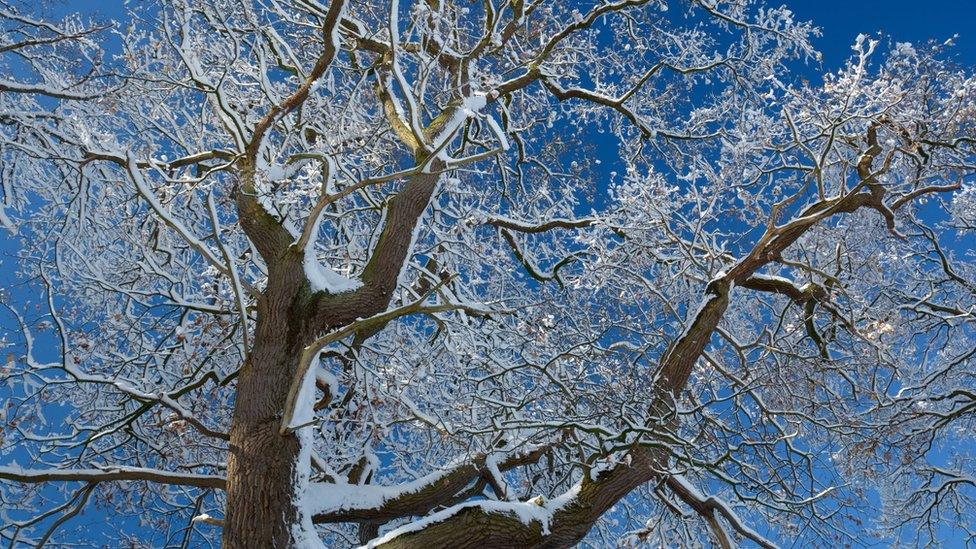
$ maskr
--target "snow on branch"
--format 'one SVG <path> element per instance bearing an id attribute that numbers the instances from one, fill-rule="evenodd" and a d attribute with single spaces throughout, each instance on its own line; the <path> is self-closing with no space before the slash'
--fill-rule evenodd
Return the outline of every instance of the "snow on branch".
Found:
<path id="1" fill-rule="evenodd" d="M 37 469 L 24 468 L 17 466 L 0 466 L 0 479 L 26 483 L 61 482 L 81 481 L 86 482 L 133 481 L 146 481 L 155 483 L 210 488 L 225 489 L 226 479 L 220 476 L 179 473 L 148 468 L 102 465 L 97 468 L 81 469 L 59 468 Z"/>

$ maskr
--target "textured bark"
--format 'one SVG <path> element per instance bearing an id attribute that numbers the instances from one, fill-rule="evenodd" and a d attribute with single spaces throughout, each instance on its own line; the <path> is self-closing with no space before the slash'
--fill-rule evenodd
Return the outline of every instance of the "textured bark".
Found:
<path id="1" fill-rule="evenodd" d="M 710 341 L 712 335 L 728 306 L 730 286 L 728 280 L 721 279 L 711 282 L 706 291 L 706 296 L 699 311 L 682 337 L 678 339 L 665 355 L 661 364 L 659 389 L 664 389 L 676 397 L 685 386 L 696 362 Z"/>
<path id="2" fill-rule="evenodd" d="M 398 536 L 389 542 L 376 546 L 385 549 L 449 548 L 456 549 L 495 549 L 528 548 L 537 547 L 542 537 L 541 525 L 535 522 L 527 526 L 514 516 L 508 515 L 484 513 L 477 507 L 460 511 L 448 521 L 434 524 L 416 533 Z"/>
<path id="3" fill-rule="evenodd" d="M 237 380 L 237 393 L 231 429 L 227 482 L 227 504 L 222 543 L 226 548 L 265 547 L 290 547 L 295 545 L 292 528 L 299 520 L 295 480 L 300 444 L 296 434 L 280 435 L 279 428 L 289 387 L 298 366 L 298 359 L 303 344 L 301 316 L 303 297 L 307 292 L 302 269 L 297 261 L 293 260 L 277 267 L 270 278 L 269 286 L 259 303 L 253 348 Z"/>

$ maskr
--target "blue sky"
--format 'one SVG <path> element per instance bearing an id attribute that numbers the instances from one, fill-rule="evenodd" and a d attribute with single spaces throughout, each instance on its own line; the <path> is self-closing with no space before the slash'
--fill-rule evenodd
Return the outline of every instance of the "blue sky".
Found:
<path id="1" fill-rule="evenodd" d="M 976 0 L 772 0 L 767 3 L 774 6 L 785 4 L 793 10 L 799 19 L 812 20 L 823 30 L 823 35 L 815 44 L 823 52 L 825 68 L 836 68 L 850 53 L 850 46 L 857 34 L 882 32 L 895 40 L 921 43 L 931 38 L 943 41 L 956 34 L 960 35 L 956 48 L 960 63 L 971 64 L 976 63 Z M 60 0 L 60 6 L 53 6 L 51 0 L 33 0 L 36 4 L 62 11 L 73 11 L 91 14 L 101 19 L 110 19 L 122 13 L 123 0 Z"/>
<path id="2" fill-rule="evenodd" d="M 943 41 L 959 33 L 956 51 L 962 64 L 976 64 L 976 2 L 968 0 L 786 0 L 770 4 L 782 3 L 790 7 L 799 18 L 811 20 L 823 30 L 823 36 L 816 41 L 816 46 L 824 55 L 825 68 L 835 68 L 851 53 L 850 47 L 858 33 L 875 33 L 880 31 L 897 41 L 921 43 L 931 38 Z"/>
<path id="3" fill-rule="evenodd" d="M 940 42 L 959 34 L 953 53 L 961 65 L 976 66 L 976 0 L 792 0 L 771 0 L 770 5 L 787 4 L 801 20 L 811 20 L 822 29 L 823 35 L 815 41 L 815 45 L 824 55 L 823 68 L 829 70 L 837 69 L 851 54 L 850 47 L 858 33 L 882 34 L 894 41 L 920 43 L 933 39 Z M 123 0 L 30 0 L 40 11 L 55 14 L 79 12 L 99 20 L 109 20 L 122 16 Z M 72 523 L 75 528 L 95 527 L 106 518 L 96 510 L 90 509 Z M 4 263 L 0 270 L 0 287 L 12 284 L 12 264 Z M 4 232 L 0 237 L 0 251 L 7 251 L 13 247 Z M 810 66 L 803 70 L 812 80 L 820 71 L 820 67 Z"/>

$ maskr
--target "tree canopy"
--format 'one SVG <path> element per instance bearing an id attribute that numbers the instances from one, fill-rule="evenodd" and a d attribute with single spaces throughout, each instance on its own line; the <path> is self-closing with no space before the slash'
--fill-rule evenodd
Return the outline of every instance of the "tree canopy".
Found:
<path id="1" fill-rule="evenodd" d="M 817 66 L 816 26 L 753 0 L 481 1 L 158 0 L 133 6 L 112 24 L 44 18 L 9 0 L 0 0 L 0 215 L 19 268 L 3 297 L 3 429 L 0 434 L 0 538 L 13 547 L 71 537 L 71 519 L 83 512 L 139 516 L 142 528 L 103 533 L 134 544 L 245 547 L 513 547 L 863 544 L 894 539 L 920 545 L 976 536 L 973 427 L 976 416 L 976 265 L 972 259 L 976 218 L 976 76 L 951 60 L 951 44 L 907 44 L 861 35 L 846 66 L 811 83 L 798 76 L 798 65 Z"/>

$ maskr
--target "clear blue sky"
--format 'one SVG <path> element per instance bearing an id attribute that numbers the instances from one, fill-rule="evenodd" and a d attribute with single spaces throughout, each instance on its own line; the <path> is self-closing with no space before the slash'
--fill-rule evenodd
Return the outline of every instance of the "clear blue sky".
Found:
<path id="1" fill-rule="evenodd" d="M 897 41 L 921 43 L 931 38 L 943 41 L 958 33 L 957 51 L 961 64 L 976 64 L 976 1 L 972 0 L 781 0 L 768 3 L 773 5 L 782 4 L 789 6 L 800 19 L 811 20 L 822 29 L 823 35 L 815 44 L 823 52 L 825 67 L 834 69 L 851 53 L 850 47 L 858 33 L 875 33 L 880 31 Z"/>

